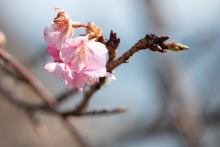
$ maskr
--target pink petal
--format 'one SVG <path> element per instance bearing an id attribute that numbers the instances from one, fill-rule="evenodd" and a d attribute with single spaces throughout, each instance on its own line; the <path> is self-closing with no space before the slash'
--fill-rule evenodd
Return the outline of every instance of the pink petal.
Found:
<path id="1" fill-rule="evenodd" d="M 61 61 L 59 53 L 60 53 L 60 50 L 57 49 L 55 44 L 50 44 L 46 47 L 48 48 L 46 49 L 48 54 L 54 58 L 54 60 L 58 62 Z"/>
<path id="2" fill-rule="evenodd" d="M 54 62 L 49 61 L 49 62 L 44 65 L 44 70 L 47 70 L 49 73 L 57 75 L 65 75 L 66 73 L 66 69 L 65 71 L 66 65 L 67 64 Z"/>
<path id="3" fill-rule="evenodd" d="M 82 71 L 85 67 L 86 66 L 86 62 L 84 60 L 80 60 L 80 59 L 76 57 L 74 58 L 73 59 L 70 63 L 70 67 L 72 71 L 73 70 L 77 72 L 78 73 Z"/>
<path id="4" fill-rule="evenodd" d="M 95 54 L 106 54 L 107 52 L 106 46 L 101 43 L 93 41 L 90 41 L 86 43 L 87 47 L 91 49 L 94 53 Z"/>
<path id="5" fill-rule="evenodd" d="M 88 36 L 78 36 L 80 37 L 75 37 L 75 38 L 71 40 L 71 45 L 74 46 L 78 46 L 83 44 L 87 42 L 88 42 Z"/>
<path id="6" fill-rule="evenodd" d="M 48 71 L 49 73 L 57 75 L 61 75 L 63 78 L 65 82 L 69 89 L 74 88 L 72 87 L 76 87 L 76 84 L 74 84 L 74 79 L 72 79 L 76 77 L 73 77 L 74 75 L 73 76 L 70 70 L 68 70 L 68 65 L 63 63 L 49 62 L 45 64 L 44 69 Z"/>
<path id="7" fill-rule="evenodd" d="M 88 77 L 89 76 L 83 73 L 80 74 L 76 74 L 78 75 L 77 78 L 77 84 L 76 84 L 78 88 L 78 89 L 81 93 L 82 89 L 82 88 L 85 84 L 86 80 Z"/>
<path id="8" fill-rule="evenodd" d="M 114 80 L 116 80 L 115 76 L 112 74 L 108 72 L 106 72 L 105 75 L 105 77 L 108 77 Z"/>
<path id="9" fill-rule="evenodd" d="M 98 71 L 90 70 L 84 71 L 84 73 L 92 77 L 96 78 L 103 77 L 105 74 L 106 70 L 104 67 L 102 70 Z"/>
<path id="10" fill-rule="evenodd" d="M 76 52 L 73 52 L 71 56 L 72 60 L 70 63 L 70 68 L 78 73 L 79 72 L 83 70 L 88 64 L 89 57 L 88 50 L 88 49 L 82 46 L 80 46 L 74 51 Z"/>
<path id="11" fill-rule="evenodd" d="M 99 70 L 104 67 L 105 67 L 106 63 L 106 55 L 104 54 L 99 54 L 91 55 L 91 52 L 89 55 L 89 59 L 87 68 L 94 70 Z"/>
<path id="12" fill-rule="evenodd" d="M 56 44 L 57 48 L 59 49 L 63 48 L 63 45 L 64 47 L 66 37 L 67 37 L 71 38 L 72 36 L 71 35 L 73 34 L 72 31 L 70 36 L 66 36 L 67 30 L 66 26 L 65 28 L 61 26 L 57 25 L 53 23 L 52 23 L 50 24 L 49 25 L 45 27 L 44 32 L 44 37 L 45 41 L 51 44 Z"/>
<path id="13" fill-rule="evenodd" d="M 62 61 L 66 63 L 69 63 L 72 59 L 76 57 L 78 53 L 81 49 L 84 44 L 84 42 L 88 41 L 88 37 L 86 36 L 79 36 L 81 37 L 77 37 L 73 39 L 68 39 L 67 37 L 65 41 L 66 45 L 61 49 L 60 56 Z M 78 56 L 77 59 L 78 61 Z"/>
<path id="14" fill-rule="evenodd" d="M 77 48 L 72 46 L 70 46 L 62 48 L 60 52 L 60 56 L 61 60 L 65 63 L 67 63 L 71 62 L 73 53 L 74 53 Z"/>
<path id="15" fill-rule="evenodd" d="M 59 34 L 63 33 L 60 31 L 62 31 L 62 27 L 59 26 L 53 23 L 51 23 L 45 27 L 44 32 L 44 38 L 46 42 L 54 44 L 57 42 L 61 35 Z"/>
<path id="16" fill-rule="evenodd" d="M 105 67 L 103 68 L 99 71 L 99 75 L 100 77 L 104 77 L 106 74 L 106 68 Z"/>
<path id="17" fill-rule="evenodd" d="M 77 73 L 73 71 L 71 73 L 73 78 L 72 82 L 73 82 L 74 87 L 78 87 L 78 91 L 81 92 L 82 90 L 82 88 L 85 84 L 88 77 L 88 75 L 87 75 L 83 72 Z"/>
<path id="18" fill-rule="evenodd" d="M 73 82 L 73 78 L 71 72 L 72 71 L 68 72 L 68 74 L 65 74 L 63 77 L 65 81 L 65 83 L 69 89 L 71 89 L 75 87 L 74 83 Z"/>

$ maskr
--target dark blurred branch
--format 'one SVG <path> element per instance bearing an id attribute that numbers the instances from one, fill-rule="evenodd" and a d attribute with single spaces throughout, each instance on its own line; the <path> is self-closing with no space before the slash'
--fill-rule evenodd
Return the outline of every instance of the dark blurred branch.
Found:
<path id="1" fill-rule="evenodd" d="M 28 110 L 26 111 L 39 110 L 43 110 L 49 112 L 55 112 L 54 109 L 53 109 L 46 104 L 30 104 L 26 102 L 23 100 L 24 98 L 20 96 L 21 95 L 17 92 L 15 92 L 14 87 L 13 88 L 10 84 L 6 83 L 8 84 L 1 82 L 0 83 L 0 90 L 11 102 L 15 103 L 15 104 L 23 109 Z"/>
<path id="2" fill-rule="evenodd" d="M 169 105 L 170 107 L 170 113 L 172 117 L 172 123 L 175 128 L 180 135 L 184 138 L 189 147 L 213 146 L 214 147 L 215 142 L 214 141 L 211 134 L 206 134 L 206 145 L 204 145 L 204 141 L 202 144 L 201 141 L 201 134 L 207 130 L 205 120 L 204 122 L 204 117 L 202 117 L 201 110 L 197 101 L 196 97 L 191 92 L 191 91 L 190 87 L 181 88 L 180 84 L 184 85 L 185 84 L 189 84 L 191 83 L 181 83 L 180 78 L 186 78 L 184 72 L 181 67 L 181 63 L 178 61 L 176 61 L 174 66 L 172 59 L 168 60 L 164 61 L 160 62 L 160 63 L 163 68 L 164 69 L 157 69 L 155 70 L 158 76 L 157 77 L 158 81 L 161 85 L 161 91 L 162 95 Z M 186 79 L 186 81 L 184 82 L 191 82 Z"/>
<path id="3" fill-rule="evenodd" d="M 99 83 L 97 83 L 94 85 L 90 86 L 90 89 L 86 92 L 85 93 L 82 101 L 74 110 L 69 112 L 69 114 L 76 115 L 82 115 L 84 111 L 84 110 L 87 106 L 89 102 L 89 101 L 94 93 L 101 88 L 101 86 L 105 83 L 105 79 L 107 78 L 100 78 Z"/>
<path id="4" fill-rule="evenodd" d="M 12 75 L 17 79 L 21 80 L 25 82 L 27 82 L 27 80 L 16 70 L 14 68 L 9 62 L 4 59 L 0 58 L 0 64 L 5 70 L 6 71 L 10 74 Z"/>
<path id="5" fill-rule="evenodd" d="M 56 100 L 52 94 L 46 89 L 44 85 L 31 74 L 22 64 L 11 55 L 7 52 L 1 48 L 0 49 L 0 57 L 1 57 L 11 63 L 11 64 L 17 71 L 21 73 L 24 77 L 30 84 L 47 103 L 52 107 L 54 107 L 56 103 Z"/>
<path id="6" fill-rule="evenodd" d="M 68 97 L 77 93 L 78 91 L 78 89 L 76 88 L 69 90 L 62 93 L 58 96 L 57 97 L 57 101 L 60 102 L 64 100 Z"/>
<path id="7" fill-rule="evenodd" d="M 116 108 L 110 109 L 97 109 L 83 112 L 79 115 L 83 116 L 82 115 L 84 116 L 87 115 L 105 115 L 116 114 L 121 113 L 127 111 L 127 107 L 123 106 L 121 106 Z M 71 116 L 69 115 L 74 115 L 74 113 L 72 112 L 67 112 L 60 114 L 64 117 Z"/>
<path id="8" fill-rule="evenodd" d="M 150 30 L 156 33 L 160 33 L 164 31 L 166 28 L 166 17 L 164 17 L 164 14 L 166 10 L 162 8 L 163 6 L 163 5 L 156 1 L 152 0 L 145 0 L 147 1 L 143 1 L 147 4 L 145 5 L 146 7 L 146 12 L 147 10 L 146 16 L 147 14 L 150 18 L 150 22 L 149 20 L 146 20 L 147 24 L 150 28 L 151 25 L 152 28 Z"/>
<path id="9" fill-rule="evenodd" d="M 52 113 L 60 115 L 64 117 L 66 117 L 70 115 L 76 115 L 76 116 L 78 115 L 74 113 L 70 111 L 70 112 L 61 113 L 57 111 L 56 111 L 47 105 L 45 104 L 41 104 L 35 105 L 37 104 L 31 104 L 24 101 L 22 97 L 19 96 L 19 94 L 14 92 L 14 89 L 0 82 L 0 91 L 12 102 L 21 108 L 24 109 L 31 114 L 37 110 L 41 110 L 43 111 Z M 110 109 L 97 109 L 84 112 L 80 115 L 86 116 L 84 115 L 103 115 L 114 114 L 121 113 L 127 111 L 127 107 L 123 106 L 121 106 L 116 108 Z M 31 117 L 33 116 L 31 115 L 30 115 Z"/>
<path id="10" fill-rule="evenodd" d="M 86 115 L 105 115 L 114 114 L 121 113 L 127 111 L 128 108 L 124 106 L 121 106 L 116 108 L 110 109 L 103 109 L 97 110 L 99 109 L 87 111 L 83 114 Z"/>

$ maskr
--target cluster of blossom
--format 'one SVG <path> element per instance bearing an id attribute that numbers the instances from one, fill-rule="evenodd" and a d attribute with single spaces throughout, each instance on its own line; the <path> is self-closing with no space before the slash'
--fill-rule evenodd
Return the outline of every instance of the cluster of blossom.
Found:
<path id="1" fill-rule="evenodd" d="M 93 29 L 88 30 L 89 26 L 78 22 L 72 21 L 72 19 L 68 16 L 66 12 L 59 8 L 55 8 L 56 13 L 57 11 L 57 16 L 52 23 L 45 27 L 44 32 L 44 37 L 45 41 L 49 43 L 47 49 L 47 53 L 54 58 L 54 61 L 50 61 L 45 64 L 44 69 L 48 71 L 49 73 L 57 75 L 61 75 L 65 82 L 69 89 L 70 88 L 77 87 L 79 92 L 82 92 L 82 87 L 86 84 L 90 85 L 94 84 L 99 81 L 99 77 L 111 77 L 112 79 L 116 79 L 112 74 L 107 72 L 105 67 L 106 63 L 106 56 L 107 50 L 105 45 L 96 41 L 97 32 L 93 32 Z M 84 36 L 80 36 L 73 38 L 74 32 L 74 28 L 78 28 L 82 27 L 86 28 L 87 32 Z M 96 35 L 92 36 L 90 34 L 96 34 Z"/>

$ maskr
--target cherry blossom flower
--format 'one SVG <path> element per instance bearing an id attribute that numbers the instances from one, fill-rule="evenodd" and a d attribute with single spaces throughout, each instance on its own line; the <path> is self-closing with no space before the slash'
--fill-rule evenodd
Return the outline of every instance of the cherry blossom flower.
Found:
<path id="1" fill-rule="evenodd" d="M 54 62 L 49 62 L 45 64 L 44 69 L 48 71 L 50 73 L 56 75 L 61 75 L 69 89 L 76 87 L 77 87 L 79 92 L 83 91 L 82 90 L 82 88 L 85 84 L 90 85 L 92 85 L 99 81 L 99 78 L 102 77 L 109 77 L 115 80 L 115 77 L 111 74 L 107 72 L 105 67 L 99 70 L 92 70 L 88 68 L 83 69 L 82 71 L 78 73 L 73 70 L 71 70 L 69 64 Z"/>
<path id="2" fill-rule="evenodd" d="M 93 70 L 100 70 L 105 67 L 106 61 L 106 55 L 105 55 L 107 52 L 106 46 L 98 42 L 92 41 L 94 40 L 89 41 L 88 38 L 88 36 L 81 36 L 73 39 L 69 39 L 67 42 L 65 47 L 61 49 L 60 53 L 60 57 L 63 62 L 66 63 L 70 63 L 70 68 L 76 72 L 80 72 L 86 67 Z"/>
<path id="3" fill-rule="evenodd" d="M 56 44 L 58 49 L 60 49 L 64 46 L 65 42 L 65 38 L 67 37 L 71 38 L 74 34 L 74 29 L 72 28 L 83 27 L 87 26 L 79 22 L 72 21 L 72 20 L 66 12 L 59 8 L 55 8 L 56 13 L 57 11 L 57 17 L 53 20 L 55 21 L 51 23 L 45 27 L 44 32 L 44 37 L 45 41 L 52 44 Z"/>
<path id="4" fill-rule="evenodd" d="M 77 73 L 73 71 L 71 73 L 73 80 L 68 83 L 72 83 L 70 84 L 69 85 L 71 89 L 71 85 L 73 87 L 78 87 L 78 91 L 80 92 L 82 91 L 82 87 L 86 84 L 88 85 L 92 85 L 96 83 L 97 82 L 99 82 L 99 78 L 102 77 L 104 77 L 106 72 L 106 69 L 104 68 L 99 71 L 96 71 L 85 68 L 84 70 L 83 70 L 79 73 Z"/>
<path id="5" fill-rule="evenodd" d="M 54 58 L 54 61 L 51 61 L 45 64 L 44 69 L 50 73 L 56 75 L 60 75 L 64 80 L 69 89 L 77 87 L 79 92 L 81 92 L 84 85 L 92 85 L 99 81 L 100 77 L 109 77 L 115 80 L 115 78 L 112 74 L 107 72 L 105 67 L 106 63 L 106 55 L 107 51 L 106 46 L 101 43 L 91 40 L 102 35 L 102 30 L 93 23 L 91 21 L 87 26 L 81 23 L 72 21 L 72 20 L 66 12 L 59 8 L 55 8 L 56 13 L 57 11 L 57 16 L 52 23 L 45 27 L 44 32 L 44 37 L 45 41 L 49 43 L 47 49 L 47 53 Z M 86 36 L 81 36 L 71 39 L 74 34 L 74 28 L 78 27 L 85 27 L 87 32 Z"/>

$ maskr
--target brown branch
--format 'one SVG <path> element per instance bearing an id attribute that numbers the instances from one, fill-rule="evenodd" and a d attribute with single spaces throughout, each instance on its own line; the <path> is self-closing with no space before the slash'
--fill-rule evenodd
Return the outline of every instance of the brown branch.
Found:
<path id="1" fill-rule="evenodd" d="M 89 115 L 106 115 L 115 114 L 122 113 L 128 110 L 129 109 L 125 106 L 121 106 L 116 108 L 110 109 L 96 109 L 88 111 L 83 112 L 79 115 L 81 116 L 84 115 L 82 116 Z M 74 115 L 73 112 L 67 112 L 60 114 L 64 117 L 71 116 L 69 115 Z"/>
<path id="2" fill-rule="evenodd" d="M 106 67 L 108 72 L 112 73 L 113 69 L 114 69 L 118 66 L 123 63 L 127 63 L 129 59 L 134 53 L 144 49 L 148 48 L 153 51 L 158 51 L 162 53 L 167 52 L 164 50 L 168 48 L 167 47 L 163 42 L 170 38 L 167 36 L 157 36 L 153 34 L 147 34 L 144 38 L 140 40 L 129 50 L 122 55 L 122 56 L 115 60 L 113 60 L 116 56 L 116 48 L 117 48 L 120 41 L 121 40 L 117 38 L 116 33 L 115 34 L 112 30 L 110 34 L 110 38 L 109 42 L 105 42 L 104 36 L 102 36 L 97 40 L 99 41 L 106 45 L 108 47 L 110 59 L 109 60 L 107 63 Z M 100 89 L 100 87 L 105 83 L 105 79 L 107 78 L 100 78 L 100 81 L 94 85 L 90 87 L 90 88 L 85 94 L 82 101 L 81 102 L 77 107 L 75 110 L 66 113 L 69 115 L 82 115 L 85 113 L 84 111 L 88 104 L 92 96 L 96 91 Z"/>
<path id="3" fill-rule="evenodd" d="M 56 100 L 52 94 L 46 89 L 44 85 L 31 74 L 22 64 L 11 55 L 7 52 L 1 48 L 0 49 L 0 56 L 11 63 L 12 66 L 21 73 L 24 77 L 30 84 L 38 93 L 43 99 L 46 102 L 52 107 L 54 107 L 56 104 Z"/>
<path id="4" fill-rule="evenodd" d="M 105 83 L 105 79 L 107 78 L 102 77 L 101 79 L 100 77 L 99 83 L 97 83 L 94 85 L 90 86 L 90 89 L 86 92 L 85 93 L 84 97 L 82 101 L 77 107 L 76 109 L 70 112 L 70 114 L 75 115 L 82 115 L 82 114 L 84 110 L 87 106 L 89 101 L 94 93 L 101 88 L 101 86 Z"/>
<path id="5" fill-rule="evenodd" d="M 122 55 L 122 56 L 115 60 L 107 63 L 107 71 L 110 72 L 118 66 L 122 64 L 123 63 L 128 63 L 131 56 L 135 53 L 141 50 L 147 49 L 148 48 L 153 51 L 157 51 L 162 53 L 166 52 L 167 46 L 163 42 L 170 38 L 167 36 L 157 36 L 153 34 L 148 34 L 144 37 L 146 38 L 141 39 L 130 49 Z"/>
<path id="6" fill-rule="evenodd" d="M 0 65 L 3 67 L 6 72 L 12 75 L 17 79 L 21 80 L 25 82 L 27 82 L 27 80 L 15 69 L 14 68 L 9 62 L 1 58 L 0 59 Z"/>
<path id="7" fill-rule="evenodd" d="M 129 109 L 125 106 L 121 106 L 116 108 L 110 109 L 97 109 L 89 111 L 84 112 L 83 115 L 104 115 L 115 114 L 122 113 L 128 110 Z"/>
<path id="8" fill-rule="evenodd" d="M 108 62 L 109 62 L 113 61 L 116 57 L 117 56 L 117 52 L 116 48 L 117 49 L 120 42 L 120 38 L 117 38 L 117 34 L 113 31 L 110 32 L 110 38 L 108 42 L 107 40 L 106 46 L 108 50 L 108 55 L 109 57 Z"/>
<path id="9" fill-rule="evenodd" d="M 60 102 L 64 100 L 70 96 L 77 93 L 79 91 L 77 90 L 79 89 L 75 88 L 64 92 L 57 97 L 57 101 Z"/>
<path id="10" fill-rule="evenodd" d="M 49 112 L 55 112 L 55 110 L 50 107 L 46 104 L 32 104 L 28 103 L 23 100 L 25 98 L 22 98 L 19 94 L 15 92 L 13 88 L 11 88 L 11 85 L 4 84 L 0 82 L 0 91 L 6 96 L 8 97 L 6 98 L 18 106 L 28 111 L 37 110 L 43 110 Z"/>

